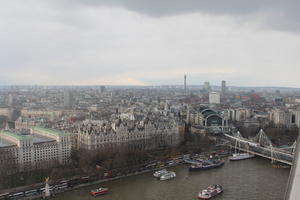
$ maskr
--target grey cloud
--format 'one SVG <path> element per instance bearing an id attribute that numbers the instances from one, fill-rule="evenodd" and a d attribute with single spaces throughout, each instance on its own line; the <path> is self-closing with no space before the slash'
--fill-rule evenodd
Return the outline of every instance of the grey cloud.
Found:
<path id="1" fill-rule="evenodd" d="M 299 16 L 300 17 L 299 11 L 300 5 L 300 1 L 296 0 L 149 0 L 95 0 L 75 0 L 76 3 L 73 6 L 107 6 L 114 6 L 121 7 L 140 13 L 154 17 L 161 17 L 189 13 L 196 13 L 198 12 L 219 15 L 231 15 L 241 17 L 246 16 L 248 20 L 250 15 L 260 14 L 260 15 L 263 27 L 274 29 L 296 31 L 300 30 Z M 68 1 L 67 0 L 62 3 L 66 6 Z M 62 0 L 56 2 L 61 4 Z"/>

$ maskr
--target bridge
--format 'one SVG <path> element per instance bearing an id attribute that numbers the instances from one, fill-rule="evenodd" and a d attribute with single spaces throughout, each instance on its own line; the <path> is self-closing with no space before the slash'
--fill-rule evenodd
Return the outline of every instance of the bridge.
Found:
<path id="1" fill-rule="evenodd" d="M 278 162 L 283 163 L 288 165 L 292 165 L 294 156 L 294 152 L 296 147 L 296 142 L 292 145 L 284 148 L 280 148 L 274 147 L 271 141 L 267 136 L 263 130 L 260 130 L 258 134 L 254 137 L 249 139 L 242 137 L 241 133 L 240 132 L 236 132 L 231 135 L 229 134 L 224 134 L 231 142 L 228 144 L 234 149 L 253 154 L 262 157 L 269 159 L 273 162 Z"/>

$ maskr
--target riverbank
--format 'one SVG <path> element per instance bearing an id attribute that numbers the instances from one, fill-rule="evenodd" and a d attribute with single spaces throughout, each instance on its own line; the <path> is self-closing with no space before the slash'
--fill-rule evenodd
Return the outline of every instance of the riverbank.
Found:
<path id="1" fill-rule="evenodd" d="M 116 180 L 130 177 L 140 175 L 147 173 L 152 172 L 163 169 L 164 168 L 168 168 L 177 166 L 185 164 L 186 163 L 179 163 L 171 165 L 170 165 L 163 167 L 151 169 L 133 173 L 128 174 L 119 176 L 116 177 L 103 179 L 87 183 L 77 185 L 71 188 L 67 188 L 61 191 L 55 192 L 50 195 L 54 196 L 58 196 L 63 193 L 68 192 L 90 186 L 98 184 L 112 181 Z M 35 195 L 37 196 L 19 198 L 21 199 L 19 200 L 30 200 L 43 199 L 43 195 Z"/>
<path id="2" fill-rule="evenodd" d="M 162 161 L 153 161 L 152 164 L 148 164 L 142 165 L 144 167 L 136 168 L 133 167 L 130 171 L 135 171 L 127 174 L 125 170 L 122 175 L 122 169 L 111 170 L 115 172 L 115 173 L 108 175 L 111 176 L 107 178 L 99 177 L 97 180 L 97 177 L 84 176 L 79 178 L 80 184 L 78 181 L 78 176 L 77 179 L 72 178 L 51 184 L 50 183 L 50 188 L 52 188 L 51 194 L 54 196 L 58 195 L 62 193 L 70 191 L 75 190 L 93 185 L 111 181 L 128 177 L 135 176 L 165 168 L 173 167 L 178 165 L 183 164 L 183 156 L 179 157 L 181 158 L 174 159 L 164 163 L 164 165 Z M 34 185 L 21 187 L 19 188 L 15 188 L 12 192 L 8 191 L 9 195 L 15 194 L 22 193 L 17 199 L 23 200 L 28 200 L 41 199 L 44 192 L 40 192 L 44 185 L 43 183 L 39 183 Z M 66 184 L 66 186 L 62 188 L 60 184 Z M 33 191 L 32 193 L 28 194 L 29 191 Z M 8 199 L 16 199 L 11 197 Z M 84 181 L 84 183 L 81 182 Z"/>

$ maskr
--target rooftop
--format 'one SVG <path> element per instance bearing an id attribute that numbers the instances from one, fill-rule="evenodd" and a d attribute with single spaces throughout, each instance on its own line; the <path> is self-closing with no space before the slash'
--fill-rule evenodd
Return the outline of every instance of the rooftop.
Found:
<path id="1" fill-rule="evenodd" d="M 56 141 L 54 139 L 38 135 L 34 135 L 33 139 L 33 143 L 40 143 L 51 142 Z"/>
<path id="2" fill-rule="evenodd" d="M 25 140 L 30 139 L 33 137 L 29 135 L 24 135 L 20 133 L 15 132 L 7 130 L 2 130 L 0 133 L 0 134 L 5 135 L 7 135 L 18 140 Z"/>
<path id="3" fill-rule="evenodd" d="M 14 146 L 17 145 L 6 140 L 0 139 L 0 148 L 3 147 L 7 147 Z"/>
<path id="4" fill-rule="evenodd" d="M 42 131 L 55 136 L 69 136 L 69 134 L 58 130 L 46 128 L 37 126 L 36 125 L 33 129 L 38 131 Z"/>

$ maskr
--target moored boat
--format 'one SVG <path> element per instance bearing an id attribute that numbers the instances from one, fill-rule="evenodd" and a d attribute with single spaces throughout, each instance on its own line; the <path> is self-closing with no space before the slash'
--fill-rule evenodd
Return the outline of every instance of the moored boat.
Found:
<path id="1" fill-rule="evenodd" d="M 235 161 L 249 159 L 254 157 L 254 155 L 247 153 L 236 153 L 234 154 L 230 157 L 229 158 L 230 161 Z"/>
<path id="2" fill-rule="evenodd" d="M 161 169 L 163 170 L 156 171 L 153 175 L 154 177 L 159 178 L 163 175 L 169 172 L 165 169 Z"/>
<path id="3" fill-rule="evenodd" d="M 99 187 L 101 188 L 95 189 L 90 191 L 90 195 L 95 196 L 96 196 L 108 193 L 109 189 L 108 191 L 108 188 Z"/>
<path id="4" fill-rule="evenodd" d="M 204 161 L 200 163 L 191 165 L 189 168 L 190 171 L 205 170 L 214 168 L 218 168 L 224 165 L 225 162 L 222 160 L 206 160 L 208 161 Z"/>
<path id="5" fill-rule="evenodd" d="M 215 196 L 223 192 L 223 189 L 221 185 L 212 185 L 210 186 L 206 189 L 203 190 L 199 192 L 198 197 L 198 199 L 210 199 Z"/>
<path id="6" fill-rule="evenodd" d="M 172 171 L 170 171 L 166 173 L 161 176 L 160 179 L 162 181 L 168 180 L 172 179 L 176 177 L 176 173 Z"/>

